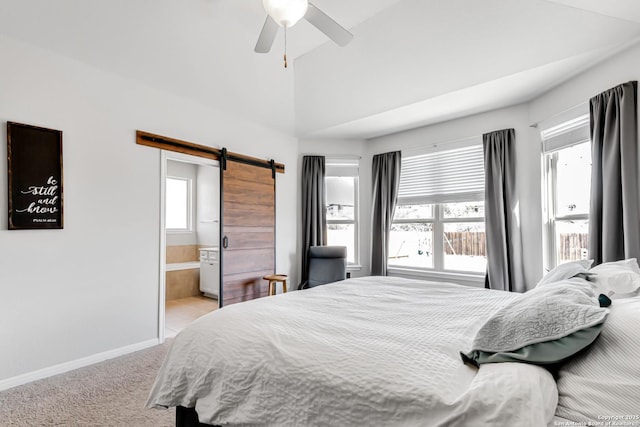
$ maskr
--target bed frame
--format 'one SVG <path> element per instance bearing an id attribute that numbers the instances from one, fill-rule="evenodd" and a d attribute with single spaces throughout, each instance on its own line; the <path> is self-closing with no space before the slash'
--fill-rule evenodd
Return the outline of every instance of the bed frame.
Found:
<path id="1" fill-rule="evenodd" d="M 202 423 L 199 422 L 199 418 L 195 408 L 189 408 L 181 406 L 176 406 L 176 427 L 212 427 L 211 425 Z"/>

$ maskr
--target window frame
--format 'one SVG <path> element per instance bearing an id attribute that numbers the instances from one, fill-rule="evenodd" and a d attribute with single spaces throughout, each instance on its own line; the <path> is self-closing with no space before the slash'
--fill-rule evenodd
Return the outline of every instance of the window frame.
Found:
<path id="1" fill-rule="evenodd" d="M 563 147 L 547 153 L 542 153 L 543 157 L 545 184 L 544 201 L 546 229 L 545 259 L 546 269 L 549 270 L 559 265 L 559 255 L 557 249 L 556 238 L 557 222 L 584 221 L 589 221 L 590 217 L 589 213 L 574 214 L 566 215 L 558 215 L 557 174 L 558 155 L 561 150 L 582 144 L 588 142 L 584 141 L 574 144 L 569 144 Z"/>
<path id="2" fill-rule="evenodd" d="M 460 156 L 470 167 L 462 182 L 458 180 L 459 175 L 451 176 L 452 169 L 445 169 L 448 174 L 441 176 L 449 183 L 455 183 L 454 187 L 455 191 L 451 191 L 451 185 L 445 192 L 434 192 L 434 187 L 427 181 L 426 186 L 400 194 L 396 206 L 426 204 L 433 206 L 433 218 L 409 219 L 392 220 L 392 224 L 402 224 L 421 223 L 432 224 L 433 240 L 433 267 L 425 267 L 393 264 L 392 260 L 387 259 L 389 271 L 403 275 L 427 276 L 435 278 L 461 280 L 470 283 L 479 284 L 487 271 L 478 271 L 445 269 L 445 225 L 450 224 L 485 224 L 486 234 L 486 215 L 479 217 L 457 217 L 445 218 L 444 205 L 458 203 L 484 203 L 484 170 L 483 143 L 481 135 L 418 147 L 401 152 L 404 160 L 410 164 L 408 187 L 419 185 L 422 178 L 415 175 L 415 168 L 424 168 L 420 158 L 425 159 L 425 164 L 431 164 L 435 161 L 442 165 L 455 154 L 455 168 L 459 164 Z M 469 177 L 474 177 L 474 181 L 469 181 Z"/>
<path id="3" fill-rule="evenodd" d="M 165 223 L 165 229 L 167 233 L 176 234 L 184 234 L 193 232 L 193 223 L 192 219 L 193 211 L 193 180 L 189 177 L 170 175 L 165 176 L 165 193 L 166 191 L 167 185 L 168 180 L 184 181 L 187 185 L 186 198 L 186 210 L 187 228 L 169 228 Z M 168 205 L 165 201 L 165 219 L 166 217 L 166 210 Z"/>
<path id="4" fill-rule="evenodd" d="M 483 275 L 486 273 L 477 271 L 445 269 L 444 266 L 445 257 L 444 232 L 445 224 L 450 223 L 485 223 L 485 216 L 480 217 L 464 218 L 459 217 L 445 218 L 444 213 L 444 205 L 448 203 L 422 203 L 433 205 L 433 218 L 405 219 L 392 220 L 392 224 L 432 224 L 433 240 L 433 267 L 410 266 L 394 264 L 388 260 L 388 267 L 394 269 L 401 270 L 405 269 L 419 271 L 471 275 Z M 419 203 L 407 201 L 399 201 L 396 206 L 407 205 L 414 205 Z M 477 200 L 468 200 L 469 203 L 476 202 L 480 202 Z M 454 203 L 467 203 L 463 201 Z"/>
<path id="5" fill-rule="evenodd" d="M 550 270 L 558 265 L 559 257 L 556 245 L 556 234 L 558 222 L 589 220 L 589 213 L 581 214 L 557 215 L 558 210 L 557 177 L 558 154 L 561 150 L 585 143 L 591 144 L 589 103 L 583 103 L 537 124 L 541 141 L 541 172 L 543 179 L 541 183 L 543 231 L 543 262 L 545 270 Z"/>
<path id="6" fill-rule="evenodd" d="M 326 191 L 327 191 L 326 178 L 352 178 L 354 181 L 354 216 L 353 220 L 339 219 L 326 219 L 327 230 L 331 224 L 342 225 L 353 225 L 354 229 L 354 258 L 353 262 L 347 261 L 347 269 L 358 269 L 361 267 L 360 262 L 360 226 L 359 215 L 360 211 L 359 194 L 359 174 L 348 175 L 337 173 L 331 173 L 328 169 L 325 173 L 325 197 L 327 196 Z M 325 163 L 329 164 L 333 161 L 340 163 L 345 161 L 342 159 L 327 159 Z M 359 162 L 353 160 L 350 165 L 351 166 L 359 170 Z"/>

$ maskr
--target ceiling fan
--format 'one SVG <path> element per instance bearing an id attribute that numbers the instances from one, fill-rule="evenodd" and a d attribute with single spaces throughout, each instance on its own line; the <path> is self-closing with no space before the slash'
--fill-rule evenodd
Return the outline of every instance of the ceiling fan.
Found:
<path id="1" fill-rule="evenodd" d="M 267 12 L 267 16 L 254 50 L 258 53 L 268 53 L 273 45 L 276 36 L 280 27 L 284 27 L 285 42 L 284 66 L 287 67 L 286 48 L 286 29 L 296 24 L 300 19 L 304 18 L 327 36 L 337 44 L 343 46 L 347 45 L 353 37 L 351 33 L 311 3 L 306 0 L 263 0 L 263 6 Z"/>

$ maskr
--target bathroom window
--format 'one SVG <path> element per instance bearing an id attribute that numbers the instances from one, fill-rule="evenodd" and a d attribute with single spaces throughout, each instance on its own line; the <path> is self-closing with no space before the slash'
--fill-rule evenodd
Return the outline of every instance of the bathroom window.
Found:
<path id="1" fill-rule="evenodd" d="M 192 201 L 191 192 L 191 180 L 187 178 L 173 177 L 166 177 L 166 198 L 165 227 L 167 231 L 180 232 L 191 231 L 191 205 Z"/>

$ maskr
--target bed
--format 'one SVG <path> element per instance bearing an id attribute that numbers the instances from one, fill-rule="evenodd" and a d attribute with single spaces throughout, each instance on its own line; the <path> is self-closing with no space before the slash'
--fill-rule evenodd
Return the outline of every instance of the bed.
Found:
<path id="1" fill-rule="evenodd" d="M 159 372 L 147 403 L 148 408 L 178 407 L 177 425 L 333 425 L 536 426 L 560 425 L 570 418 L 558 418 L 558 386 L 550 370 L 528 363 L 485 363 L 477 367 L 463 361 L 460 353 L 469 351 L 478 332 L 492 315 L 522 298 L 523 294 L 510 293 L 449 284 L 388 277 L 366 277 L 351 279 L 302 291 L 278 295 L 229 306 L 202 317 L 176 336 Z"/>

